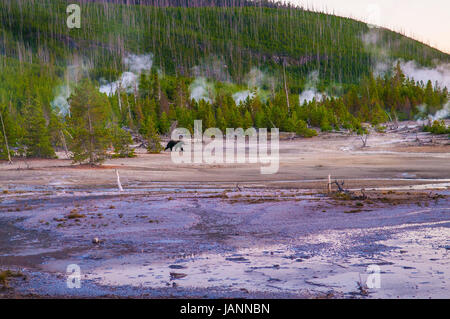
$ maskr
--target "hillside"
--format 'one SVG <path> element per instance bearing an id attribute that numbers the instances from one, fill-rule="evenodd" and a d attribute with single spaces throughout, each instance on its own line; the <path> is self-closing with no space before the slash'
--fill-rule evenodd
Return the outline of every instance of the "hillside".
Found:
<path id="1" fill-rule="evenodd" d="M 151 153 L 160 151 L 158 134 L 168 134 L 173 121 L 190 130 L 195 119 L 202 119 L 205 127 L 263 128 L 274 127 L 306 137 L 317 135 L 315 128 L 326 131 L 346 129 L 362 135 L 365 131 L 362 122 L 368 122 L 382 132 L 384 122 L 433 116 L 436 120 L 447 117 L 449 112 L 448 89 L 433 83 L 427 78 L 417 82 L 407 78 L 396 60 L 410 61 L 407 67 L 433 67 L 450 62 L 450 56 L 403 35 L 385 29 L 373 28 L 358 21 L 281 5 L 266 3 L 256 6 L 244 1 L 213 1 L 217 6 L 209 6 L 207 1 L 193 1 L 190 7 L 173 7 L 183 1 L 142 1 L 137 6 L 128 1 L 85 1 L 81 9 L 81 29 L 69 29 L 66 24 L 66 1 L 58 0 L 21 1 L 5 0 L 0 3 L 0 114 L 2 118 L 0 158 L 7 158 L 8 154 L 32 157 L 53 157 L 56 150 L 72 151 L 75 160 L 85 161 L 87 152 L 85 146 L 92 142 L 86 137 L 95 133 L 85 123 L 92 123 L 91 111 L 96 114 L 95 123 L 101 149 L 99 160 L 106 158 L 106 149 L 113 145 L 117 156 L 132 156 L 130 131 L 145 138 Z M 448 129 L 438 122 L 433 130 L 445 133 Z"/>
<path id="2" fill-rule="evenodd" d="M 399 34 L 386 30 L 376 30 L 376 43 L 364 43 L 365 36 L 374 32 L 366 24 L 349 19 L 296 9 L 256 7 L 207 7 L 197 8 L 161 7 L 88 2 L 82 6 L 82 29 L 68 29 L 66 25 L 66 1 L 17 1 L 7 0 L 0 3 L 1 27 L 0 49 L 3 57 L 17 59 L 24 63 L 65 67 L 76 56 L 87 58 L 92 67 L 91 73 L 97 78 L 101 76 L 112 81 L 122 70 L 123 55 L 128 52 L 154 55 L 154 64 L 167 74 L 193 75 L 193 67 L 205 65 L 213 60 L 220 61 L 222 70 L 212 70 L 212 66 L 205 66 L 204 76 L 216 76 L 218 80 L 241 81 L 253 66 L 279 76 L 284 61 L 292 88 L 301 87 L 308 73 L 317 70 L 324 82 L 355 83 L 375 65 L 383 50 L 381 58 L 414 60 L 423 65 L 429 65 L 433 59 L 450 62 L 450 56 Z"/>

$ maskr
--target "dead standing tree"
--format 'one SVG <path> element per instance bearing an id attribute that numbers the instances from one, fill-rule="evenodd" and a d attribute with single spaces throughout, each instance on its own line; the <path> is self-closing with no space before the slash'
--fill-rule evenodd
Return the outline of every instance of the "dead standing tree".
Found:
<path id="1" fill-rule="evenodd" d="M 8 159 L 9 164 L 13 164 L 12 163 L 10 152 L 8 141 L 7 137 L 4 123 L 3 118 L 1 111 L 0 112 L 0 118 L 2 126 L 3 134 L 5 142 L 6 148 Z"/>
<path id="2" fill-rule="evenodd" d="M 177 128 L 178 124 L 178 121 L 173 121 L 171 124 L 168 134 L 168 137 L 171 138 L 173 131 Z"/>
<path id="3" fill-rule="evenodd" d="M 363 148 L 367 147 L 368 134 L 364 134 L 360 136 L 361 142 L 362 140 L 363 146 L 362 146 Z"/>
<path id="4" fill-rule="evenodd" d="M 286 93 L 287 107 L 289 111 L 290 109 L 290 107 L 289 94 L 286 76 L 286 61 L 287 60 L 283 59 L 283 69 L 284 85 L 285 95 Z"/>

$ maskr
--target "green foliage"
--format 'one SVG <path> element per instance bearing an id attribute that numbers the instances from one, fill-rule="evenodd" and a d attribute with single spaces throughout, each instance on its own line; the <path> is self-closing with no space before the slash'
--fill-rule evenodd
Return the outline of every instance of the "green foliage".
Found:
<path id="1" fill-rule="evenodd" d="M 20 1 L 6 0 L 0 2 L 0 28 L 2 32 L 3 51 L 9 56 L 21 57 L 22 62 L 38 61 L 44 65 L 56 61 L 47 72 L 55 72 L 57 66 L 67 65 L 73 55 L 85 55 L 93 65 L 90 75 L 94 78 L 115 79 L 124 69 L 122 58 L 123 52 L 152 52 L 156 63 L 165 74 L 172 75 L 189 72 L 196 66 L 215 63 L 214 56 L 227 66 L 227 74 L 220 73 L 215 79 L 243 83 L 248 73 L 255 65 L 278 76 L 283 72 L 279 57 L 285 57 L 287 64 L 286 71 L 290 87 L 294 93 L 303 87 L 305 77 L 312 71 L 319 70 L 320 78 L 329 83 L 357 83 L 360 78 L 368 75 L 377 58 L 377 47 L 369 49 L 362 43 L 362 35 L 370 31 L 367 24 L 350 19 L 293 8 L 218 7 L 188 8 L 175 7 L 167 8 L 144 5 L 122 5 L 92 1 L 82 3 L 83 20 L 81 29 L 71 30 L 65 26 L 67 0 Z M 448 55 L 402 35 L 385 29 L 376 29 L 377 36 L 380 40 L 379 46 L 387 48 L 392 59 L 416 60 L 419 64 L 430 65 L 435 58 L 448 63 Z M 147 94 L 158 88 L 157 81 L 146 79 L 147 84 L 143 93 Z M 263 83 L 263 89 L 270 89 L 270 83 Z"/>
<path id="2" fill-rule="evenodd" d="M 379 133 L 385 133 L 386 131 L 386 127 L 381 125 L 377 125 L 375 128 L 375 130 Z"/>
<path id="3" fill-rule="evenodd" d="M 359 135 L 365 135 L 369 134 L 369 130 L 368 132 L 367 128 L 361 126 L 361 127 L 358 128 L 356 132 L 358 136 Z"/>
<path id="4" fill-rule="evenodd" d="M 423 131 L 425 132 L 429 132 L 433 134 L 439 135 L 444 134 L 450 134 L 450 125 L 448 128 L 446 125 L 444 120 L 438 121 L 439 120 L 435 120 L 431 125 L 426 125 L 423 127 Z"/>
<path id="5" fill-rule="evenodd" d="M 11 151 L 11 147 L 15 146 L 17 141 L 17 131 L 15 123 L 11 117 L 6 106 L 2 107 L 0 103 L 0 160 L 8 160 L 8 149 L 9 147 L 9 155 L 13 157 L 14 153 L 12 149 Z M 8 147 L 7 146 L 8 143 Z"/>
<path id="6" fill-rule="evenodd" d="M 25 155 L 28 157 L 51 158 L 56 157 L 55 152 L 50 142 L 50 137 L 44 116 L 41 107 L 36 99 L 34 101 L 24 107 L 24 121 L 23 121 L 25 133 L 22 141 L 25 148 Z"/>
<path id="7" fill-rule="evenodd" d="M 110 131 L 107 127 L 108 121 L 107 117 L 109 104 L 108 101 L 89 80 L 84 80 L 76 89 L 70 101 L 71 105 L 70 109 L 71 115 L 69 122 L 72 138 L 70 145 L 70 149 L 73 154 L 73 161 L 80 163 L 87 161 L 92 165 L 103 162 L 107 156 L 106 152 L 111 143 Z"/>
<path id="8" fill-rule="evenodd" d="M 416 41 L 385 29 L 369 30 L 366 24 L 354 20 L 287 7 L 210 7 L 194 8 L 174 7 L 166 8 L 142 5 L 120 5 L 110 2 L 87 1 L 82 4 L 82 28 L 70 30 L 65 26 L 67 2 L 62 0 L 18 1 L 6 0 L 0 2 L 0 111 L 4 118 L 6 134 L 1 131 L 0 158 L 6 158 L 5 134 L 13 153 L 26 152 L 27 156 L 50 157 L 67 142 L 76 162 L 98 163 L 105 159 L 108 149 L 113 146 L 117 157 L 132 154 L 128 136 L 112 127 L 127 127 L 152 141 L 150 152 L 160 152 L 159 133 L 168 134 L 172 121 L 192 131 L 194 119 L 202 119 L 204 129 L 215 126 L 221 129 L 243 127 L 269 128 L 275 127 L 307 137 L 318 134 L 312 127 L 327 131 L 345 129 L 363 134 L 362 121 L 379 128 L 387 121 L 412 119 L 434 113 L 449 101 L 448 90 L 429 83 L 419 83 L 405 77 L 399 64 L 383 77 L 375 78 L 371 72 L 380 48 L 385 48 L 392 59 L 416 60 L 420 65 L 432 66 L 434 60 L 450 63 L 450 56 Z M 140 75 L 138 87 L 132 92 L 124 90 L 108 97 L 99 93 L 95 82 L 103 78 L 110 82 L 116 81 L 127 68 L 123 59 L 124 53 L 153 53 L 153 69 Z M 51 107 L 60 87 L 74 72 L 80 77 L 92 79 L 92 83 L 81 81 L 72 96 L 70 117 Z M 315 70 L 319 75 L 318 90 L 334 97 L 299 105 L 297 94 L 305 89 L 308 75 Z M 190 86 L 198 72 L 209 76 L 214 98 L 207 102 L 191 100 Z M 362 35 L 375 31 L 379 42 L 372 48 L 363 45 Z M 253 95 L 237 107 L 232 94 L 249 89 Z M 289 98 L 289 108 L 284 89 L 283 64 L 286 64 L 286 80 Z M 248 85 L 249 77 L 257 79 L 257 89 Z M 255 68 L 264 74 L 252 77 Z M 340 87 L 337 94 L 332 87 Z"/>
<path id="9" fill-rule="evenodd" d="M 216 118 L 217 118 L 216 123 L 217 128 L 219 128 L 222 132 L 226 132 L 226 123 L 225 118 L 223 115 L 222 109 L 220 108 L 218 108 Z M 183 125 L 182 127 L 184 127 Z"/>
<path id="10" fill-rule="evenodd" d="M 114 153 L 115 153 L 113 157 L 120 158 L 128 158 L 135 157 L 135 151 L 130 146 L 133 142 L 131 134 L 121 128 L 115 126 L 114 130 L 112 144 L 113 142 Z"/>
<path id="11" fill-rule="evenodd" d="M 151 118 L 148 118 L 146 122 L 146 131 L 147 149 L 148 153 L 152 154 L 156 154 L 161 152 L 163 149 L 160 138 L 158 134 L 154 124 Z"/>
<path id="12" fill-rule="evenodd" d="M 327 132 L 332 130 L 332 127 L 329 122 L 327 116 L 323 116 L 321 119 L 320 128 L 322 132 Z"/>
<path id="13" fill-rule="evenodd" d="M 15 272 L 10 270 L 4 270 L 0 271 L 0 282 L 1 288 L 8 288 L 9 286 L 9 281 L 14 278 L 23 278 L 27 277 L 23 274 L 19 272 Z"/>
<path id="14" fill-rule="evenodd" d="M 293 132 L 294 132 L 299 136 L 305 137 L 308 138 L 315 136 L 317 136 L 317 132 L 313 129 L 308 128 L 306 123 L 303 119 L 298 119 L 297 114 L 296 112 L 293 112 L 292 116 L 289 118 L 288 123 L 288 131 Z"/>
<path id="15" fill-rule="evenodd" d="M 313 129 L 308 128 L 306 122 L 302 121 L 304 120 L 299 120 L 295 131 L 297 135 L 302 136 L 308 138 L 313 137 L 319 135 L 316 133 L 318 132 Z"/>
<path id="16" fill-rule="evenodd" d="M 161 116 L 159 125 L 159 129 L 162 134 L 166 134 L 169 132 L 170 126 L 170 122 L 165 112 L 163 112 Z M 150 121 L 152 124 L 153 126 L 153 123 L 154 122 Z"/>
<path id="17" fill-rule="evenodd" d="M 251 127 L 253 127 L 253 120 L 249 111 L 247 111 L 249 110 L 245 111 L 243 123 L 243 127 L 245 130 Z"/>

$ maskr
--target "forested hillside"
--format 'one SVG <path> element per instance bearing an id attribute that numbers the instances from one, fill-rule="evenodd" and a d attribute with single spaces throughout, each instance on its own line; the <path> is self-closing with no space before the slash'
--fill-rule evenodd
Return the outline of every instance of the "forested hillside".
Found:
<path id="1" fill-rule="evenodd" d="M 316 69 L 322 79 L 329 82 L 354 83 L 367 74 L 378 58 L 378 52 L 367 47 L 362 39 L 370 30 L 366 24 L 348 19 L 296 9 L 275 9 L 263 7 L 240 7 L 164 8 L 144 5 L 140 6 L 90 2 L 82 5 L 82 28 L 70 30 L 66 25 L 66 7 L 68 2 L 59 0 L 19 1 L 6 0 L 1 2 L 1 49 L 4 56 L 12 57 L 24 63 L 49 64 L 63 66 L 75 55 L 86 57 L 93 66 L 93 75 L 106 77 L 109 81 L 122 71 L 123 56 L 126 52 L 154 54 L 155 64 L 166 74 L 191 75 L 193 68 L 212 56 L 218 58 L 226 68 L 231 80 L 239 82 L 255 65 L 270 72 L 279 73 L 284 62 L 290 79 L 291 87 L 301 86 L 306 75 Z M 450 62 L 449 56 L 399 34 L 385 30 L 378 30 L 378 42 L 374 45 L 386 50 L 392 59 L 401 58 L 429 65 L 434 58 Z"/>
<path id="2" fill-rule="evenodd" d="M 119 155 L 128 155 L 129 134 L 122 128 L 141 133 L 154 146 L 158 133 L 168 133 L 171 121 L 177 120 L 181 126 L 191 128 L 194 119 L 204 119 L 205 127 L 277 127 L 306 136 L 314 135 L 311 126 L 327 130 L 345 128 L 356 131 L 361 130 L 361 121 L 368 121 L 376 125 L 388 119 L 410 119 L 440 110 L 448 100 L 448 89 L 428 83 L 417 83 L 405 77 L 399 66 L 392 70 L 396 59 L 412 60 L 423 66 L 450 62 L 450 56 L 405 36 L 385 29 L 373 28 L 362 22 L 270 3 L 252 4 L 247 1 L 193 1 L 190 6 L 180 1 L 86 1 L 81 5 L 81 29 L 69 29 L 66 24 L 68 2 L 60 0 L 5 0 L 0 3 L 0 106 L 3 122 L 0 134 L 3 158 L 10 154 L 44 157 L 54 156 L 54 149 L 78 150 L 79 160 L 96 161 L 80 149 L 89 134 L 95 134 L 83 124 L 88 120 L 82 110 L 88 103 L 98 117 L 96 134 L 103 149 L 113 145 Z"/>

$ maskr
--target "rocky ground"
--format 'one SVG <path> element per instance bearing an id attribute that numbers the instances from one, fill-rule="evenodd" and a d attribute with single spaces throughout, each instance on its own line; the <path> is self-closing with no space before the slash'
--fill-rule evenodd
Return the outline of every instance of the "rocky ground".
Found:
<path id="1" fill-rule="evenodd" d="M 13 165 L 0 163 L 0 287 L 1 297 L 105 297 L 170 298 L 184 297 L 207 298 L 450 298 L 450 281 L 450 143 L 447 136 L 435 137 L 419 132 L 414 123 L 404 123 L 400 128 L 385 134 L 372 133 L 364 149 L 358 136 L 343 134 L 327 134 L 311 139 L 293 139 L 280 142 L 280 171 L 273 175 L 260 175 L 260 164 L 173 165 L 168 153 L 157 155 L 138 154 L 138 158 L 109 160 L 101 167 L 75 166 L 68 160 L 16 160 Z M 67 285 L 67 266 L 76 264 L 81 268 L 81 289 L 69 289 Z M 380 288 L 369 288 L 365 282 L 374 269 L 380 271 Z M 335 183 L 330 194 L 327 189 L 328 175 L 337 180 L 347 192 L 339 192 Z M 119 170 L 124 191 L 117 190 L 115 169 Z"/>

